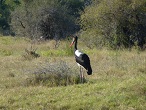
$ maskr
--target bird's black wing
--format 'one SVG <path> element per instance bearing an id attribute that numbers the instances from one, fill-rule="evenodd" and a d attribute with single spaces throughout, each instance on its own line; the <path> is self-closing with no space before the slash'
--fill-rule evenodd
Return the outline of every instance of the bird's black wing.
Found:
<path id="1" fill-rule="evenodd" d="M 79 56 L 79 57 L 75 55 L 76 62 L 80 64 L 85 62 L 84 61 L 82 58 L 82 55 Z"/>
<path id="2" fill-rule="evenodd" d="M 83 54 L 82 57 L 82 61 L 83 59 L 85 69 L 87 69 L 90 64 L 90 60 L 87 54 Z"/>
<path id="3" fill-rule="evenodd" d="M 90 64 L 90 60 L 87 54 L 84 53 L 82 54 L 78 57 L 79 56 L 75 56 L 76 62 L 78 63 L 86 69 L 88 74 L 91 75 L 92 73 L 92 69 Z"/>
<path id="4" fill-rule="evenodd" d="M 87 71 L 87 74 L 90 75 L 92 74 L 92 70 L 90 62 L 90 59 L 87 54 L 83 54 L 82 59 L 84 62 L 84 67 Z"/>

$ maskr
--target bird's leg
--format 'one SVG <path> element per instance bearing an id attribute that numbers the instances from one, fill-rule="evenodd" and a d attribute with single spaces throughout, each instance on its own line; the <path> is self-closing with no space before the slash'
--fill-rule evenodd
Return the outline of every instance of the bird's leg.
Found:
<path id="1" fill-rule="evenodd" d="M 81 83 L 84 83 L 84 72 L 82 67 L 80 65 L 80 71 Z"/>
<path id="2" fill-rule="evenodd" d="M 84 77 L 83 73 L 83 69 L 80 65 L 80 82 L 83 83 L 84 83 Z"/>
<path id="3" fill-rule="evenodd" d="M 84 71 L 82 67 L 82 83 L 84 83 Z"/>
<path id="4" fill-rule="evenodd" d="M 82 70 L 81 69 L 82 69 L 80 65 L 80 81 L 81 83 L 82 81 Z"/>
<path id="5" fill-rule="evenodd" d="M 86 82 L 87 77 L 85 69 L 84 70 L 84 82 Z"/>

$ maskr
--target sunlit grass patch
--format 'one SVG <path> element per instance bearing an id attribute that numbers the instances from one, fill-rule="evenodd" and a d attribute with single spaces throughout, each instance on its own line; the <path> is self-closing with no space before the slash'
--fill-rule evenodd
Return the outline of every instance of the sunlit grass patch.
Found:
<path id="1" fill-rule="evenodd" d="M 40 53 L 42 56 L 57 56 L 55 57 L 59 56 L 61 57 L 62 56 L 71 56 L 75 53 L 73 53 L 73 48 L 71 48 L 68 46 L 58 49 L 51 49 L 45 50 L 41 50 Z"/>
<path id="2" fill-rule="evenodd" d="M 43 56 L 49 56 L 47 57 L 53 56 L 57 56 L 55 57 L 59 56 L 61 57 L 62 56 L 69 56 L 73 55 L 73 52 L 70 50 L 65 50 L 61 49 L 63 50 L 52 50 L 42 51 L 39 53 Z"/>
<path id="3" fill-rule="evenodd" d="M 24 49 L 30 45 L 29 41 L 30 43 L 29 39 L 24 38 L 22 37 L 23 38 L 15 37 L 11 37 L 7 36 L 9 37 L 0 37 L 0 56 L 5 56 L 16 55 L 20 55 L 22 53 L 23 49 Z"/>
<path id="4" fill-rule="evenodd" d="M 9 45 L 13 44 L 18 43 L 30 42 L 30 40 L 26 38 L 22 37 L 13 37 L 8 36 L 4 37 L 0 37 L 0 44 L 3 45 Z"/>
<path id="5" fill-rule="evenodd" d="M 0 43 L 4 45 L 14 44 L 14 42 L 12 38 L 10 37 L 0 37 Z"/>
<path id="6" fill-rule="evenodd" d="M 0 56 L 9 56 L 13 54 L 13 51 L 9 49 L 10 50 L 0 49 Z"/>

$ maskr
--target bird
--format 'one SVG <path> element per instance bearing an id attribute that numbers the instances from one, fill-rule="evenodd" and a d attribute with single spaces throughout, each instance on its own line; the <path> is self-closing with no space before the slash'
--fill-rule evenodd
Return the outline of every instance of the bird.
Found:
<path id="1" fill-rule="evenodd" d="M 77 49 L 78 37 L 76 36 L 72 36 L 73 38 L 72 43 L 71 41 L 70 48 L 74 43 L 74 50 L 75 60 L 77 64 L 80 68 L 80 79 L 83 84 L 84 82 L 85 77 L 84 79 L 84 73 L 82 72 L 82 68 L 84 68 L 87 72 L 88 75 L 92 75 L 92 70 L 90 62 L 90 59 L 87 54 L 84 53 Z"/>

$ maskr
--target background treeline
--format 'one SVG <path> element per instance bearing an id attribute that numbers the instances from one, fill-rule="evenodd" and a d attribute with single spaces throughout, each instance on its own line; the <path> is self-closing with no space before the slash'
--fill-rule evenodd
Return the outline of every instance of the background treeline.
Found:
<path id="1" fill-rule="evenodd" d="M 106 46 L 114 49 L 123 47 L 130 48 L 133 46 L 137 46 L 141 48 L 141 49 L 145 48 L 146 40 L 146 0 L 0 0 L 0 33 L 4 35 L 10 34 L 13 35 L 24 36 L 28 37 L 32 39 L 42 36 L 46 39 L 58 39 L 65 38 L 71 34 L 78 33 L 87 46 L 91 48 L 95 47 L 100 48 Z"/>
<path id="2" fill-rule="evenodd" d="M 11 15 L 11 11 L 15 11 L 14 10 L 20 3 L 20 1 L 18 0 L 0 0 L 0 34 L 7 35 L 8 35 L 12 32 L 10 28 L 11 18 L 10 13 Z"/>
<path id="3" fill-rule="evenodd" d="M 80 23 L 82 27 L 82 34 L 85 38 L 86 35 L 86 39 L 85 41 L 89 42 L 89 41 L 93 43 L 99 47 L 99 46 L 106 45 L 113 48 L 126 47 L 130 47 L 134 45 L 135 45 L 141 48 L 144 48 L 144 44 L 146 43 L 146 0 L 94 0 L 94 2 L 89 6 L 85 8 L 84 12 L 81 16 L 81 23 Z M 89 36 L 93 37 L 91 41 Z"/>

